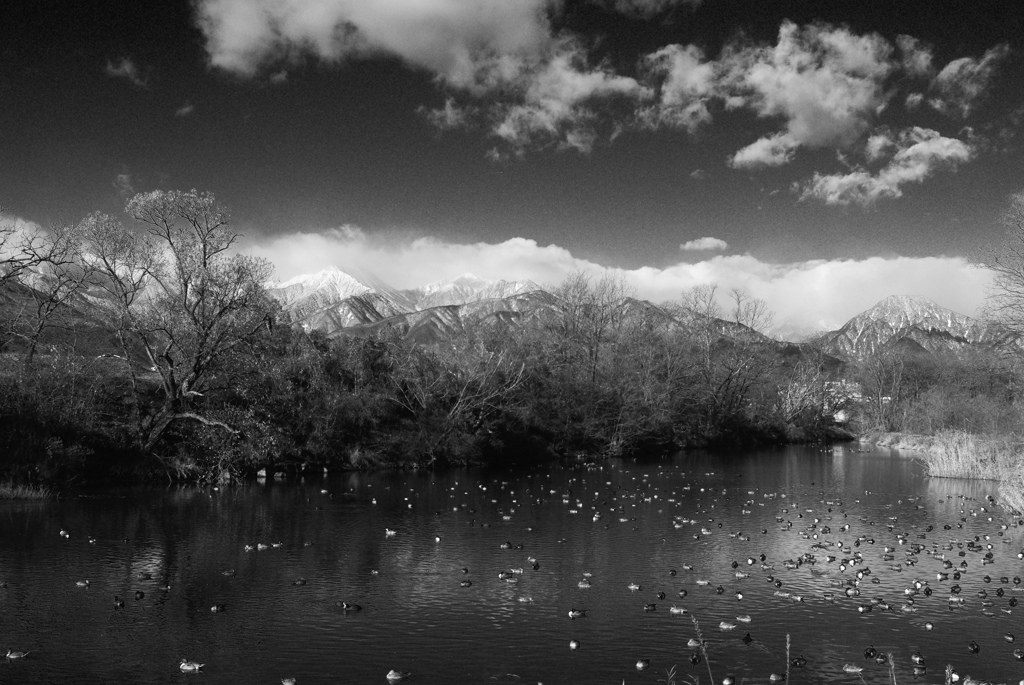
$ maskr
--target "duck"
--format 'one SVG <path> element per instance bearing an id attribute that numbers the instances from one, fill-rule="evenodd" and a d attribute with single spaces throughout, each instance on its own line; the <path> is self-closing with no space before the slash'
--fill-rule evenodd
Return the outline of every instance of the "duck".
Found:
<path id="1" fill-rule="evenodd" d="M 221 603 L 215 604 L 211 606 L 210 611 L 213 613 L 220 613 L 226 611 L 226 604 Z"/>
<path id="2" fill-rule="evenodd" d="M 571 619 L 581 618 L 586 616 L 586 610 L 578 610 L 573 608 L 568 611 L 568 617 Z"/>
<path id="3" fill-rule="evenodd" d="M 726 621 L 721 621 L 719 625 L 720 630 L 725 631 L 734 630 L 737 626 L 737 624 Z"/>
<path id="4" fill-rule="evenodd" d="M 136 577 L 140 580 L 151 580 L 152 578 L 152 573 L 148 572 L 139 572 Z"/>
<path id="5" fill-rule="evenodd" d="M 913 664 L 921 666 L 925 663 L 923 655 L 919 652 L 916 652 L 911 655 L 911 660 Z"/>
<path id="6" fill-rule="evenodd" d="M 201 670 L 205 664 L 192 661 L 182 658 L 178 668 L 183 672 L 197 672 Z"/>
<path id="7" fill-rule="evenodd" d="M 134 593 L 135 600 L 137 601 L 141 600 L 145 597 L 145 593 L 143 591 L 139 590 Z"/>
<path id="8" fill-rule="evenodd" d="M 386 677 L 389 682 L 393 683 L 401 681 L 409 677 L 412 673 L 391 669 L 386 676 Z"/>
<path id="9" fill-rule="evenodd" d="M 644 606 L 644 611 L 647 612 L 651 612 L 656 611 L 656 603 L 646 603 Z"/>
<path id="10" fill-rule="evenodd" d="M 345 601 L 340 601 L 339 605 L 342 610 L 346 612 L 357 612 L 362 610 L 362 606 L 357 604 L 351 604 Z"/>
<path id="11" fill-rule="evenodd" d="M 639 659 L 636 663 L 636 669 L 639 671 L 643 671 L 647 669 L 650 665 L 650 659 Z"/>
<path id="12" fill-rule="evenodd" d="M 807 659 L 800 655 L 791 659 L 791 665 L 796 668 L 804 668 L 807 663 Z"/>
<path id="13" fill-rule="evenodd" d="M 460 587 L 467 588 L 472 586 L 472 581 L 470 580 L 463 580 L 461 581 L 460 582 Z"/>
<path id="14" fill-rule="evenodd" d="M 771 673 L 769 676 L 769 682 L 776 683 L 780 682 L 785 681 L 786 677 L 784 673 Z"/>
<path id="15" fill-rule="evenodd" d="M 670 613 L 676 615 L 682 615 L 688 613 L 687 609 L 673 605 L 670 608 Z"/>
<path id="16" fill-rule="evenodd" d="M 297 586 L 303 586 L 307 583 L 306 579 L 302 578 L 298 578 L 292 582 L 292 585 Z"/>
<path id="17" fill-rule="evenodd" d="M 124 608 L 124 600 L 115 594 L 113 602 L 115 609 Z"/>
<path id="18" fill-rule="evenodd" d="M 580 643 L 579 641 L 575 639 L 571 639 L 569 643 L 569 647 L 571 650 L 575 650 L 579 648 L 580 647 Z"/>
<path id="19" fill-rule="evenodd" d="M 78 580 L 80 581 L 76 581 L 76 586 L 81 588 L 85 588 L 89 587 L 91 581 L 87 580 Z"/>
<path id="20" fill-rule="evenodd" d="M 297 685 L 297 679 L 290 677 L 281 679 L 281 685 Z"/>
<path id="21" fill-rule="evenodd" d="M 727 674 L 722 681 L 722 685 L 735 685 L 736 681 L 735 676 L 731 674 Z"/>
<path id="22" fill-rule="evenodd" d="M 1024 649 L 1018 648 L 1013 650 L 1012 654 L 1017 660 L 1024 661 Z"/>
<path id="23" fill-rule="evenodd" d="M 690 656 L 689 660 L 690 660 L 691 664 L 695 666 L 701 663 L 702 659 L 701 655 L 697 652 L 693 652 Z"/>
<path id="24" fill-rule="evenodd" d="M 1012 643 L 1015 641 L 1015 637 L 1012 633 L 1008 632 L 1004 634 L 1004 640 L 1008 643 Z"/>
<path id="25" fill-rule="evenodd" d="M 752 643 L 753 642 L 753 638 L 751 637 L 750 632 L 746 633 L 742 639 L 743 643 L 748 645 Z"/>
<path id="26" fill-rule="evenodd" d="M 843 671 L 847 673 L 854 674 L 858 674 L 863 671 L 863 667 L 857 665 L 851 664 L 845 664 L 843 667 Z"/>
<path id="27" fill-rule="evenodd" d="M 978 654 L 980 651 L 980 647 L 977 642 L 972 640 L 968 646 L 968 650 L 973 654 Z"/>
<path id="28" fill-rule="evenodd" d="M 641 590 L 641 585 L 638 585 L 640 584 L 633 582 L 635 583 L 631 583 L 627 586 L 630 591 L 637 591 Z"/>
<path id="29" fill-rule="evenodd" d="M 20 651 L 8 649 L 6 655 L 6 659 L 11 660 L 25 658 L 31 651 Z"/>

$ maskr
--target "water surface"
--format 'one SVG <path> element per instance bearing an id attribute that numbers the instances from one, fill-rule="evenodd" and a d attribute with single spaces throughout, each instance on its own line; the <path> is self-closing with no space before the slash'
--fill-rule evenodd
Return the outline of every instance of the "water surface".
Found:
<path id="1" fill-rule="evenodd" d="M 518 473 L 478 470 L 433 474 L 360 474 L 211 488 L 125 490 L 56 502 L 0 502 L 0 649 L 31 650 L 27 658 L 0 663 L 0 683 L 277 683 L 290 676 L 302 683 L 383 682 L 390 669 L 411 672 L 408 683 L 659 683 L 675 665 L 678 679 L 734 676 L 754 684 L 786 670 L 786 640 L 808 663 L 789 672 L 793 683 L 889 683 L 889 667 L 864 658 L 865 647 L 892 654 L 898 682 L 943 683 L 946 663 L 973 677 L 1006 683 L 1024 679 L 1024 664 L 1011 653 L 1024 645 L 1024 608 L 1010 606 L 1011 598 L 1023 598 L 1022 526 L 985 498 L 996 491 L 993 483 L 924 478 L 920 465 L 905 456 L 841 446 L 829 449 L 795 447 L 723 457 L 684 455 L 671 460 L 554 467 Z M 691 666 L 688 642 L 700 629 L 710 662 Z M 180 673 L 181 658 L 206 663 L 200 674 Z M 927 668 L 914 676 L 911 654 L 922 654 Z M 340 601 L 361 605 L 361 612 L 342 611 Z M 864 668 L 860 674 L 844 673 L 846 663 Z M 570 609 L 586 610 L 586 617 L 569 619 Z M 1007 643 L 1007 633 L 1020 632 L 1020 642 Z"/>

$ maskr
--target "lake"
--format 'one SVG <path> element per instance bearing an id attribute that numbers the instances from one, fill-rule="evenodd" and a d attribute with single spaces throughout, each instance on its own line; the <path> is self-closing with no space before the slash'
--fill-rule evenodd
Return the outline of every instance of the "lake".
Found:
<path id="1" fill-rule="evenodd" d="M 478 469 L 436 473 L 362 473 L 277 480 L 225 487 L 114 490 L 60 501 L 0 503 L 0 651 L 29 651 L 25 658 L 0 661 L 0 683 L 281 683 L 386 683 L 389 671 L 407 672 L 412 685 L 464 683 L 664 683 L 675 666 L 675 682 L 735 680 L 755 684 L 788 671 L 791 683 L 889 683 L 891 665 L 864 658 L 867 647 L 892 656 L 897 682 L 943 683 L 947 664 L 978 679 L 1016 683 L 1024 677 L 1024 664 L 1012 652 L 1024 646 L 1024 596 L 1023 525 L 986 498 L 997 495 L 995 483 L 927 478 L 912 457 L 854 446 L 796 447 L 723 456 L 685 455 L 658 461 L 615 461 L 512 472 Z M 197 674 L 179 671 L 182 658 L 206 664 Z M 706 650 L 687 647 L 700 629 Z M 791 658 L 804 657 L 803 667 L 787 665 L 787 635 Z"/>

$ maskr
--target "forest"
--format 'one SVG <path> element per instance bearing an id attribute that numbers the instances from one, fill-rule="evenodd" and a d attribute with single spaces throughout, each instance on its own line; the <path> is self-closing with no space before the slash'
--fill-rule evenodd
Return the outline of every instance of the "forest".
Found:
<path id="1" fill-rule="evenodd" d="M 555 460 L 596 459 L 703 449 L 849 439 L 875 431 L 935 434 L 953 430 L 983 436 L 1017 436 L 1023 432 L 1018 394 L 1019 351 L 974 347 L 927 354 L 888 349 L 861 360 L 836 359 L 812 341 L 796 344 L 775 340 L 764 334 L 772 318 L 764 303 L 741 292 L 723 293 L 701 286 L 657 307 L 636 299 L 620 279 L 577 272 L 551 288 L 552 304 L 517 321 L 489 320 L 430 345 L 411 342 L 399 330 L 377 329 L 372 334 L 328 336 L 296 326 L 264 287 L 273 274 L 270 263 L 238 253 L 230 218 L 209 192 L 154 191 L 133 196 L 124 210 L 131 224 L 103 214 L 28 234 L 7 224 L 0 231 L 0 480 L 57 485 L 153 481 L 221 481 L 283 471 L 439 467 L 468 464 L 511 465 Z"/>

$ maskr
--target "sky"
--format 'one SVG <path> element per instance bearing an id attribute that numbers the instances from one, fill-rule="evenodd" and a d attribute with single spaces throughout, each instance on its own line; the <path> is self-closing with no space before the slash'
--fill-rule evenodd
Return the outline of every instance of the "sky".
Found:
<path id="1" fill-rule="evenodd" d="M 669 301 L 695 285 L 712 284 L 765 299 L 782 329 L 832 328 L 891 293 L 925 296 L 962 313 L 978 314 L 990 279 L 971 259 L 1003 238 L 998 218 L 1024 186 L 1024 9 L 1019 2 L 682 0 L 204 0 L 175 2 L 37 0 L 0 6 L 0 202 L 10 220 L 43 226 L 76 221 L 94 211 L 122 214 L 126 198 L 139 191 L 194 188 L 212 192 L 230 209 L 242 250 L 271 259 L 281 280 L 334 265 L 369 272 L 401 289 L 472 272 L 481 277 L 556 283 L 573 270 L 610 271 L 648 300 Z"/>

